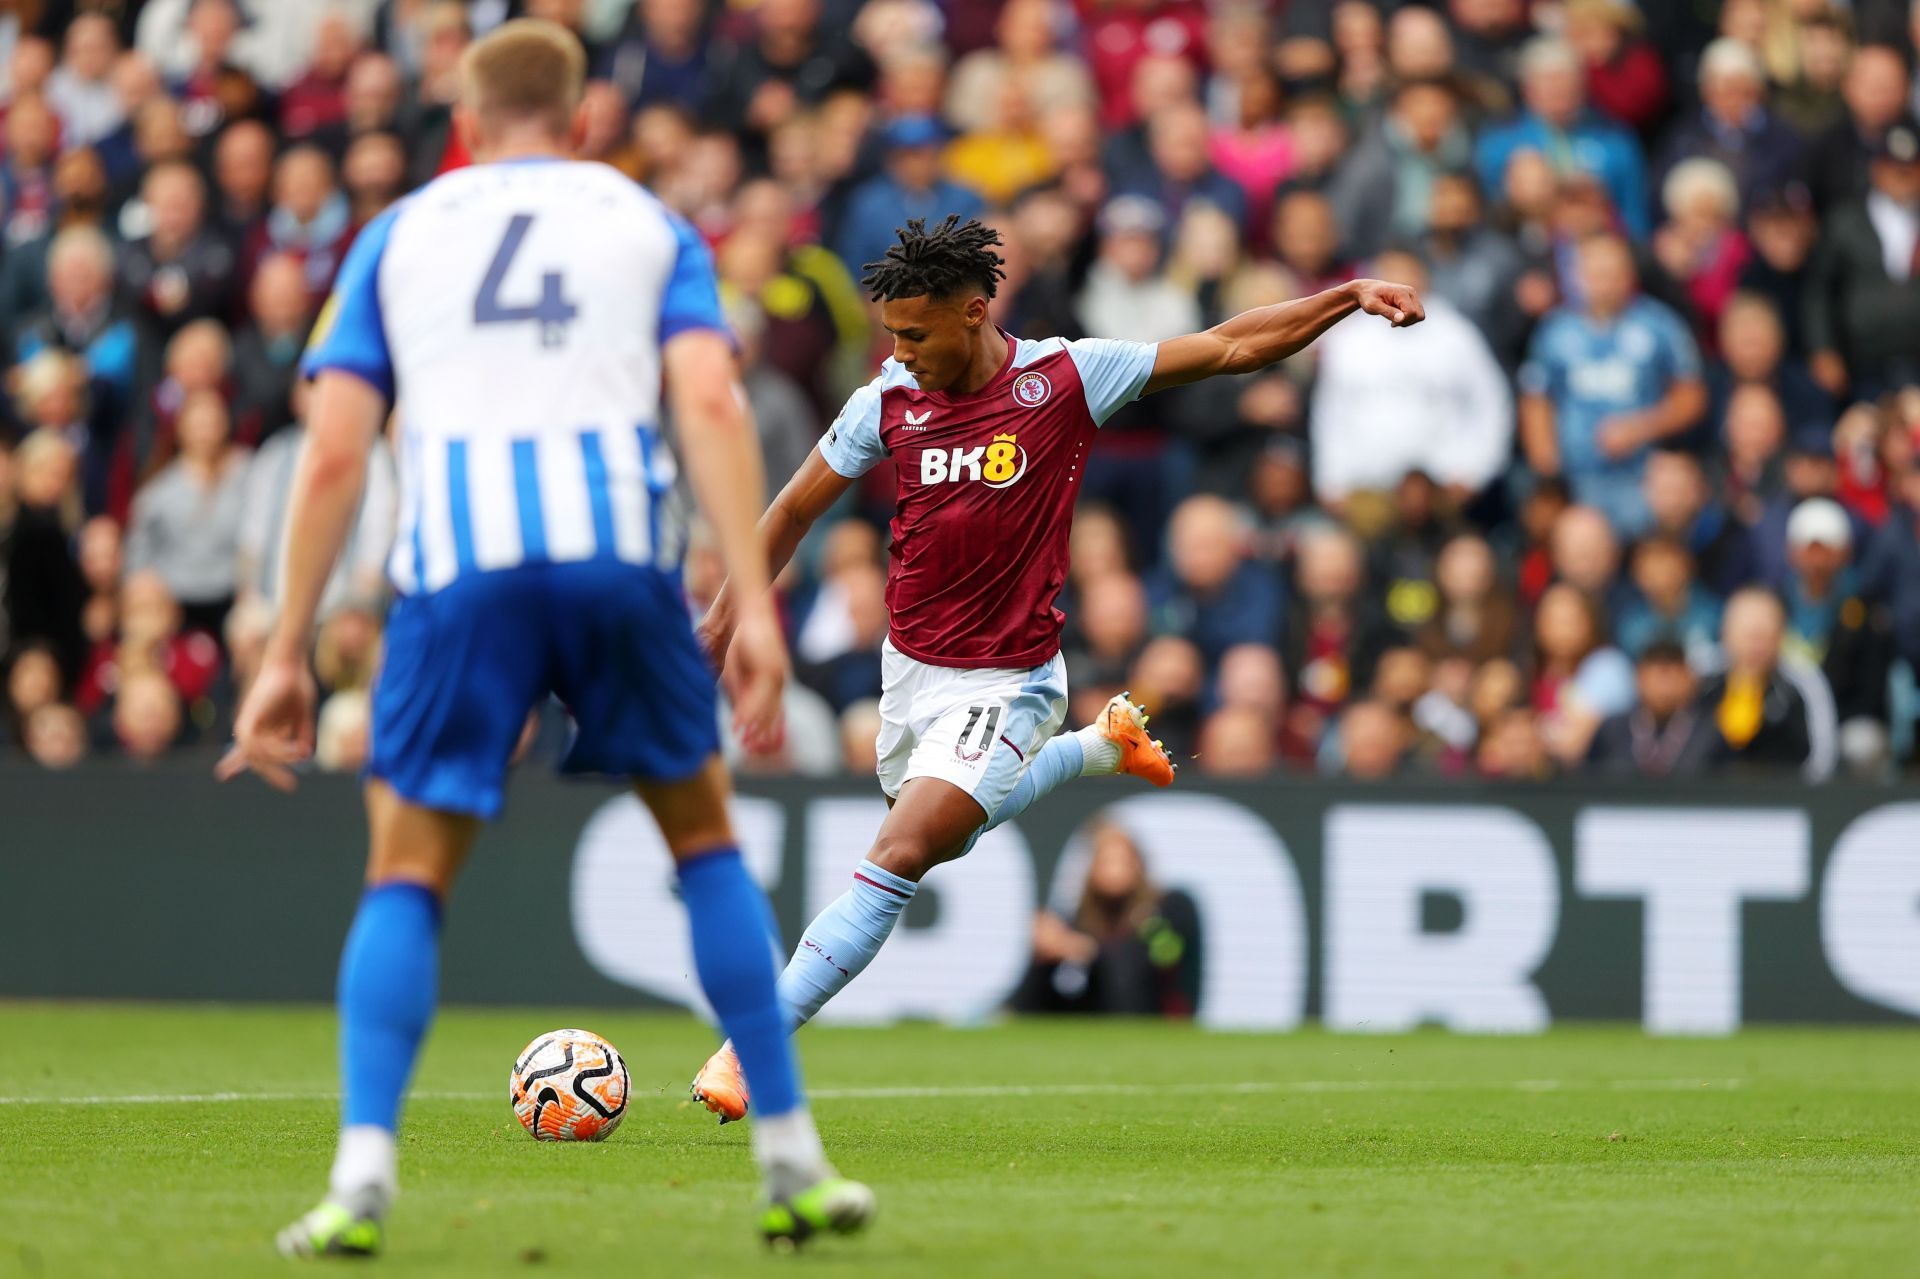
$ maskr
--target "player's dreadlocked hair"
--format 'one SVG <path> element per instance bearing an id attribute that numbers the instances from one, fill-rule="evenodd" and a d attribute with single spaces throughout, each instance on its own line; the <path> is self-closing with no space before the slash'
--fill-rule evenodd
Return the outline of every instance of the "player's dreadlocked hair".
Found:
<path id="1" fill-rule="evenodd" d="M 911 219 L 897 234 L 900 242 L 888 248 L 881 261 L 864 264 L 863 285 L 875 301 L 929 295 L 944 298 L 970 283 L 980 286 L 988 299 L 995 297 L 999 280 L 1005 277 L 1003 258 L 989 247 L 1003 242 L 998 232 L 971 218 L 963 223 L 958 215 L 949 215 L 939 227 L 928 232 L 924 219 Z"/>

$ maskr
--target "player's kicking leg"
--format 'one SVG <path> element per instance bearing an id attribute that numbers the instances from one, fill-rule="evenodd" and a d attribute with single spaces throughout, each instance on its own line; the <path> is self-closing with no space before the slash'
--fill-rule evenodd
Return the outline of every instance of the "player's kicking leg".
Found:
<path id="1" fill-rule="evenodd" d="M 479 826 L 476 818 L 425 809 L 401 799 L 384 781 L 373 780 L 366 791 L 371 838 L 367 885 L 344 947 L 337 985 L 343 1101 L 342 1127 L 327 1194 L 318 1206 L 278 1234 L 277 1247 L 286 1256 L 370 1256 L 382 1247 L 384 1218 L 398 1187 L 396 1133 L 402 1099 L 437 999 L 438 949 L 442 902 L 466 857 Z"/>
<path id="2" fill-rule="evenodd" d="M 1033 803 L 1072 778 L 1127 773 L 1165 787 L 1174 781 L 1175 767 L 1161 744 L 1148 735 L 1146 713 L 1124 692 L 1111 700 L 1093 725 L 1049 738 L 984 820 L 985 802 L 996 798 L 986 778 L 977 796 L 962 787 L 963 778 L 913 777 L 903 785 L 868 858 L 857 867 L 851 888 L 811 922 L 778 983 L 789 1026 L 798 1029 L 870 963 L 894 928 L 928 869 L 968 852 L 980 835 L 1025 811 Z M 724 1043 L 694 1078 L 691 1093 L 725 1123 L 744 1117 L 750 1102 L 747 1078 L 733 1043 Z M 948 743 L 936 730 L 926 736 L 943 751 Z"/>
<path id="3" fill-rule="evenodd" d="M 677 865 L 683 902 L 688 913 L 696 969 L 704 991 L 761 1102 L 751 1133 L 754 1153 L 766 1180 L 767 1202 L 760 1228 L 770 1244 L 797 1245 L 816 1233 L 849 1233 L 867 1225 L 876 1208 L 869 1188 L 838 1176 L 827 1160 L 804 1098 L 797 1062 L 778 995 L 772 953 L 765 941 L 778 934 L 767 900 L 741 859 L 727 816 L 727 775 L 717 756 L 695 777 L 674 783 L 636 783 L 636 789 L 655 817 Z"/>

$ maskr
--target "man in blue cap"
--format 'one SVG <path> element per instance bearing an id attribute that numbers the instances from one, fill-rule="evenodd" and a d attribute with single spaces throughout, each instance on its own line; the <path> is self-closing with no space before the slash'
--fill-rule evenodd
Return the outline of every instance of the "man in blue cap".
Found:
<path id="1" fill-rule="evenodd" d="M 845 265 L 857 275 L 864 264 L 879 260 L 894 242 L 897 228 L 916 218 L 936 224 L 950 213 L 965 219 L 976 215 L 985 207 L 979 194 L 947 179 L 942 172 L 941 149 L 946 140 L 944 127 L 932 116 L 914 115 L 897 118 L 884 127 L 882 135 L 886 149 L 886 171 L 860 186 L 850 198 L 834 247 Z"/>

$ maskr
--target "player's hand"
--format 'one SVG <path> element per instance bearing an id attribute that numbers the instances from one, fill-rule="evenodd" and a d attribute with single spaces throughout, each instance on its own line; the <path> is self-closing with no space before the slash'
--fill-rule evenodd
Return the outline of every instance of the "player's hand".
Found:
<path id="1" fill-rule="evenodd" d="M 734 711 L 734 725 L 748 749 L 759 753 L 777 741 L 781 726 L 782 696 L 789 671 L 787 648 L 770 604 L 762 603 L 747 608 L 735 627 L 722 680 Z"/>
<path id="2" fill-rule="evenodd" d="M 1423 305 L 1416 291 L 1406 285 L 1371 279 L 1362 279 L 1354 282 L 1355 297 L 1362 312 L 1387 318 L 1394 327 L 1406 327 L 1418 323 L 1425 318 Z"/>
<path id="3" fill-rule="evenodd" d="M 717 600 L 696 626 L 695 631 L 699 645 L 716 671 L 725 671 L 728 651 L 735 627 L 731 608 Z"/>
<path id="4" fill-rule="evenodd" d="M 268 655 L 262 665 L 236 717 L 233 745 L 216 767 L 216 777 L 225 782 L 251 769 L 277 789 L 290 792 L 298 785 L 294 768 L 312 756 L 317 690 L 303 655 Z"/>

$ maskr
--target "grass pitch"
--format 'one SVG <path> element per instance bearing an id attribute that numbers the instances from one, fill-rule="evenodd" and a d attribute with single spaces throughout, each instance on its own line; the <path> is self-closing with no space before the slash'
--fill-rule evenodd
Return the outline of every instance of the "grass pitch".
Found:
<path id="1" fill-rule="evenodd" d="M 1597 1276 L 1873 1276 L 1914 1273 L 1920 1251 L 1920 1031 L 1767 1030 L 1720 1041 L 1660 1041 L 1620 1028 L 1566 1028 L 1539 1039 L 1216 1035 L 1155 1023 L 1024 1022 L 988 1029 L 807 1030 L 801 1042 L 822 1128 L 840 1166 L 878 1189 L 882 1217 L 867 1238 L 825 1241 L 795 1259 L 766 1256 L 750 1231 L 755 1187 L 744 1124 L 723 1129 L 684 1101 L 686 1082 L 713 1041 L 688 1018 L 570 1011 L 452 1011 L 437 1024 L 403 1133 L 403 1188 L 379 1271 L 398 1275 L 581 1274 L 880 1276 L 1088 1275 Z M 0 1275 L 284 1275 L 268 1241 L 321 1191 L 335 1124 L 332 1022 L 324 1009 L 0 1005 Z M 524 1136 L 505 1101 L 511 1056 L 537 1031 L 580 1024 L 609 1036 L 631 1065 L 635 1098 L 621 1130 L 601 1146 L 546 1146 Z"/>

